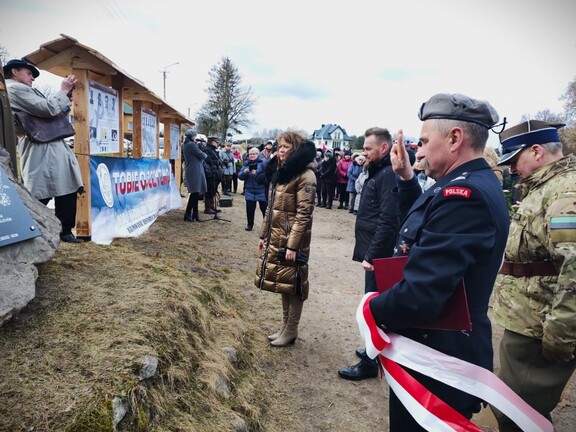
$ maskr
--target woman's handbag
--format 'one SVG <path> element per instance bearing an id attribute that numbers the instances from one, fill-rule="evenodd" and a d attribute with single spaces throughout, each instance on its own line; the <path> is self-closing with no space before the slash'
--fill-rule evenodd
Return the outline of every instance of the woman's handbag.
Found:
<path id="1" fill-rule="evenodd" d="M 73 136 L 75 132 L 73 127 L 68 120 L 67 114 L 61 113 L 52 117 L 39 117 L 21 111 L 17 111 L 14 115 L 17 121 L 30 140 L 37 143 L 46 143 Z"/>

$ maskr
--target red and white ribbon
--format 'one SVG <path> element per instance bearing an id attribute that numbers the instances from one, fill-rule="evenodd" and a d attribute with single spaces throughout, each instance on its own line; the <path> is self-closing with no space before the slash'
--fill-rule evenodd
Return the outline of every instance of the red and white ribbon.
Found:
<path id="1" fill-rule="evenodd" d="M 380 358 L 388 384 L 418 423 L 428 431 L 449 432 L 478 432 L 482 430 L 435 396 L 404 370 L 400 365 L 407 367 L 481 399 L 493 406 L 514 421 L 522 430 L 534 432 L 554 432 L 552 423 L 526 403 L 492 372 L 471 363 L 449 356 L 410 339 L 393 333 L 387 334 L 377 326 L 369 307 L 369 301 L 379 293 L 367 293 L 361 301 L 356 313 L 356 317 L 361 335 L 365 342 L 367 355 L 371 358 Z"/>

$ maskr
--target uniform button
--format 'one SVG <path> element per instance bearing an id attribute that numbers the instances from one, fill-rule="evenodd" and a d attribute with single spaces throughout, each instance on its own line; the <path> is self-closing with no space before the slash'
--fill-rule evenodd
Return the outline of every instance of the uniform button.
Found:
<path id="1" fill-rule="evenodd" d="M 404 231 L 405 234 L 408 230 L 408 228 L 405 228 Z"/>
<path id="2" fill-rule="evenodd" d="M 423 339 L 427 339 L 428 338 L 428 334 L 425 333 L 422 335 Z"/>

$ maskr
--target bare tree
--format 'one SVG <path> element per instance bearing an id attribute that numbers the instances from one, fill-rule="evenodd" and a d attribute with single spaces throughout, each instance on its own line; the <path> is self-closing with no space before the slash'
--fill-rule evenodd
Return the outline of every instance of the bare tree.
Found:
<path id="1" fill-rule="evenodd" d="M 0 45 L 0 61 L 4 66 L 7 62 L 9 57 L 9 53 L 7 49 L 4 46 Z"/>
<path id="2" fill-rule="evenodd" d="M 564 103 L 565 116 L 567 127 L 563 128 L 560 132 L 564 147 L 565 154 L 576 154 L 576 76 L 568 85 L 566 92 L 562 95 L 561 99 Z"/>
<path id="3" fill-rule="evenodd" d="M 231 135 L 230 130 L 237 134 L 242 134 L 240 128 L 250 126 L 254 122 L 248 117 L 252 112 L 256 99 L 251 88 L 242 86 L 241 77 L 237 69 L 228 57 L 223 57 L 220 62 L 213 66 L 210 72 L 209 87 L 207 88 L 208 100 L 201 108 L 197 117 L 198 129 L 210 134 L 217 135 L 223 143 Z"/>
<path id="4" fill-rule="evenodd" d="M 523 114 L 521 121 L 538 120 L 553 123 L 564 123 L 565 121 L 564 116 L 561 114 L 552 112 L 548 109 L 539 111 L 534 115 Z"/>
<path id="5" fill-rule="evenodd" d="M 576 122 L 576 76 L 568 85 L 566 92 L 562 95 L 561 100 L 565 101 L 564 108 L 565 112 L 567 121 L 569 126 L 575 126 Z"/>

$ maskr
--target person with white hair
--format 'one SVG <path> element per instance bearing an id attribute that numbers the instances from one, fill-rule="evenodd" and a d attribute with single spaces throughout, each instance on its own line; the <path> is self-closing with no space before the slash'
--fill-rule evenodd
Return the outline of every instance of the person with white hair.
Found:
<path id="1" fill-rule="evenodd" d="M 258 148 L 254 147 L 249 150 L 247 163 L 241 168 L 238 175 L 240 180 L 244 181 L 244 186 L 246 209 L 247 224 L 245 230 L 249 231 L 253 230 L 256 206 L 258 204 L 260 208 L 263 218 L 266 212 L 267 202 L 266 189 L 265 185 L 258 182 L 257 176 L 265 171 L 266 161 L 260 154 Z"/>

